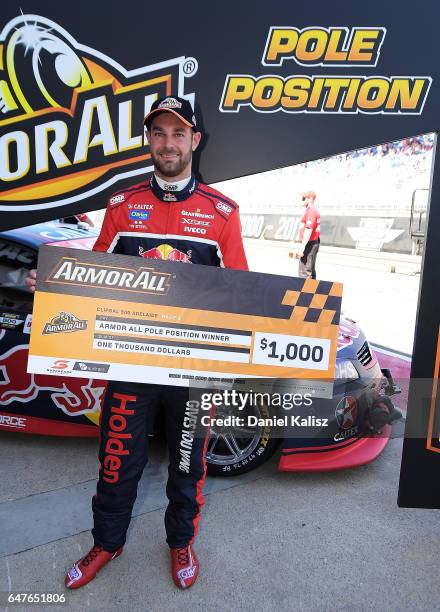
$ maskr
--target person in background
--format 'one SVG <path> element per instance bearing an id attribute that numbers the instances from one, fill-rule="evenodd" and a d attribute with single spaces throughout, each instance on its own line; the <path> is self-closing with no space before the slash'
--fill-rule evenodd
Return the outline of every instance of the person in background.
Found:
<path id="1" fill-rule="evenodd" d="M 299 259 L 298 274 L 299 278 L 309 278 L 316 279 L 316 260 L 319 249 L 320 241 L 320 212 L 315 204 L 316 194 L 314 191 L 307 191 L 302 194 L 302 200 L 305 210 L 300 221 L 299 232 L 298 236 L 300 243 L 299 247 L 288 253 L 291 258 L 295 257 Z"/>

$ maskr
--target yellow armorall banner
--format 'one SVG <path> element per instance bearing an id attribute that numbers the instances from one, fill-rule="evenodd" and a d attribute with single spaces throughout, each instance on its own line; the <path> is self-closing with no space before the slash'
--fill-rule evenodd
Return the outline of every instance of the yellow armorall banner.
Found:
<path id="1" fill-rule="evenodd" d="M 248 378 L 301 379 L 309 390 L 311 382 L 329 382 L 333 379 L 342 292 L 342 285 L 337 283 L 199 266 L 104 253 L 80 252 L 73 249 L 41 247 L 29 355 L 29 372 L 82 377 L 87 374 L 97 378 L 185 386 L 198 385 Z"/>

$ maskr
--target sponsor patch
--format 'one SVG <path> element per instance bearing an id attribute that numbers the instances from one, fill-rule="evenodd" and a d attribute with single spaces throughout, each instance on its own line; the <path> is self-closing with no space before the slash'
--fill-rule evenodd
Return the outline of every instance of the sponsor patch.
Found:
<path id="1" fill-rule="evenodd" d="M 184 228 L 184 232 L 190 233 L 197 234 L 205 235 L 207 231 L 206 229 L 201 227 L 185 226 Z"/>
<path id="2" fill-rule="evenodd" d="M 195 567 L 196 566 L 192 565 L 188 567 L 181 570 L 179 570 L 178 575 L 179 579 L 184 580 L 191 578 L 195 575 Z"/>
<path id="3" fill-rule="evenodd" d="M 150 211 L 145 211 L 143 212 L 139 210 L 131 210 L 129 213 L 129 219 L 139 220 L 146 221 L 150 219 Z"/>
<path id="4" fill-rule="evenodd" d="M 170 192 L 166 192 L 163 196 L 163 201 L 169 201 L 169 202 L 173 201 L 177 201 L 177 200 L 176 196 L 172 193 Z"/>
<path id="5" fill-rule="evenodd" d="M 130 455 L 130 451 L 123 442 L 132 438 L 132 434 L 127 431 L 127 417 L 135 414 L 133 409 L 127 409 L 127 404 L 136 400 L 136 396 L 131 396 L 117 393 L 113 393 L 113 400 L 116 401 L 116 405 L 112 405 L 108 425 L 107 440 L 104 452 L 104 458 L 101 467 L 103 480 L 111 484 L 119 482 L 119 470 L 121 466 L 123 457 Z"/>
<path id="6" fill-rule="evenodd" d="M 182 217 L 188 217 L 202 219 L 214 219 L 214 215 L 210 214 L 202 213 L 200 209 L 198 209 L 195 211 L 188 211 L 184 209 L 181 212 Z"/>
<path id="7" fill-rule="evenodd" d="M 180 108 L 183 106 L 182 105 L 179 101 L 172 97 L 169 97 L 162 101 L 158 106 L 159 109 L 169 109 Z"/>
<path id="8" fill-rule="evenodd" d="M 70 569 L 68 573 L 69 582 L 68 585 L 70 586 L 71 584 L 75 582 L 82 577 L 82 573 L 79 568 L 78 564 L 74 564 Z"/>
<path id="9" fill-rule="evenodd" d="M 114 195 L 111 199 L 110 197 L 110 204 L 114 205 L 125 201 L 125 194 L 119 194 L 115 196 Z"/>
<path id="10" fill-rule="evenodd" d="M 192 219 L 182 218 L 181 221 L 182 224 L 197 226 L 203 226 L 208 227 L 212 225 L 209 221 L 205 221 L 197 219 Z"/>
<path id="11" fill-rule="evenodd" d="M 216 206 L 215 204 L 216 209 L 228 215 L 233 211 L 233 207 L 230 206 L 222 202 L 217 202 Z"/>
<path id="12" fill-rule="evenodd" d="M 147 259 L 160 259 L 168 261 L 173 261 L 187 263 L 191 263 L 192 250 L 189 250 L 185 253 L 167 244 L 162 244 L 157 247 L 152 248 L 145 251 L 141 245 L 139 248 L 139 255 Z"/>

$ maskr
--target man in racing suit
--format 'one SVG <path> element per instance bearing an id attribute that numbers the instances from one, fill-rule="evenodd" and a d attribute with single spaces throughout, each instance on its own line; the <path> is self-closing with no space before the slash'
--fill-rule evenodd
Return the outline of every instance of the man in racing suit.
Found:
<path id="1" fill-rule="evenodd" d="M 207 440 L 194 437 L 190 446 L 190 461 L 183 465 L 180 459 L 180 445 L 194 408 L 189 400 L 189 389 L 181 387 L 113 381 L 108 384 L 101 413 L 99 458 L 100 471 L 96 494 L 92 502 L 94 521 L 94 545 L 87 555 L 74 564 L 66 576 L 65 583 L 68 588 L 77 588 L 87 584 L 106 563 L 121 554 L 137 493 L 137 485 L 147 461 L 148 430 L 153 414 L 159 407 L 163 408 L 169 456 L 169 476 L 166 490 L 169 502 L 165 515 L 167 542 L 171 550 L 172 576 L 177 586 L 184 588 L 191 586 L 197 578 L 199 565 L 191 546 L 195 537 L 203 500 L 202 489 L 206 471 L 205 455 Z M 155 101 L 145 121 L 154 171 L 151 178 L 113 194 L 109 201 L 101 232 L 93 250 L 187 263 L 227 267 L 248 270 L 242 241 L 238 206 L 217 191 L 197 181 L 191 173 L 192 153 L 199 145 L 201 134 L 197 131 L 193 109 L 188 101 L 175 97 Z"/>
<path id="2" fill-rule="evenodd" d="M 145 121 L 155 171 L 151 178 L 116 193 L 110 198 L 101 232 L 93 250 L 187 263 L 247 269 L 237 205 L 213 189 L 198 182 L 191 172 L 192 151 L 199 145 L 200 132 L 196 132 L 194 113 L 188 101 L 172 97 L 156 101 Z M 179 448 L 188 418 L 189 392 L 185 387 L 116 382 L 109 382 L 102 410 L 99 457 L 101 466 L 97 491 L 92 503 L 94 519 L 93 535 L 95 544 L 84 562 L 75 564 L 66 578 L 66 586 L 75 588 L 89 581 L 100 568 L 95 560 L 106 562 L 122 551 L 137 491 L 137 484 L 147 461 L 148 427 L 153 413 L 159 406 L 163 407 L 170 463 L 167 490 L 169 501 L 165 516 L 167 542 L 171 550 L 173 578 L 178 587 L 185 588 L 192 585 L 197 577 L 198 563 L 191 546 L 196 534 L 200 510 L 203 503 L 202 488 L 206 471 L 205 457 L 207 439 L 193 438 L 188 471 L 182 471 Z"/>

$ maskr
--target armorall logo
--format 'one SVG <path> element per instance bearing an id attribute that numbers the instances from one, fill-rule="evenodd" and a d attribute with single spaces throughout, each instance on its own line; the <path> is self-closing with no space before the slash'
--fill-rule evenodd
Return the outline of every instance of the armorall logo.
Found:
<path id="1" fill-rule="evenodd" d="M 43 331 L 43 334 L 63 333 L 67 332 L 82 331 L 87 329 L 87 320 L 81 320 L 73 314 L 65 312 L 61 312 L 52 318 L 50 322 L 45 324 Z"/>
<path id="2" fill-rule="evenodd" d="M 143 118 L 157 98 L 174 94 L 184 96 L 184 77 L 193 76 L 197 70 L 197 61 L 193 58 L 180 57 L 128 71 L 111 58 L 78 42 L 57 23 L 37 15 L 22 15 L 7 23 L 0 35 L 0 210 L 20 211 L 62 206 L 85 199 L 113 185 L 122 177 L 140 175 L 152 169 L 148 145 L 142 127 Z M 185 94 L 191 101 L 194 94 Z"/>
<path id="3" fill-rule="evenodd" d="M 48 280 L 52 283 L 70 284 L 98 288 L 111 288 L 119 290 L 160 294 L 165 295 L 170 287 L 170 274 L 150 268 L 142 267 L 138 269 L 120 268 L 113 266 L 96 265 L 71 258 L 62 258 L 50 275 Z"/>

